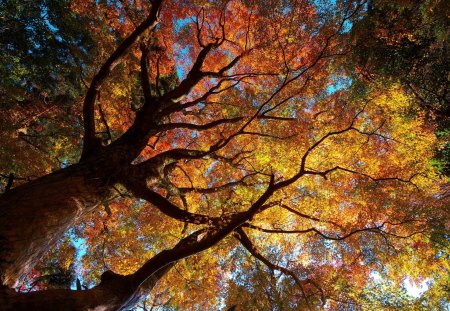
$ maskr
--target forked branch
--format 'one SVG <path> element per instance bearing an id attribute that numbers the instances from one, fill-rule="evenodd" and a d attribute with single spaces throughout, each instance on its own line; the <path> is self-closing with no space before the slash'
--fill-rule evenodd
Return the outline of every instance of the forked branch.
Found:
<path id="1" fill-rule="evenodd" d="M 277 270 L 288 276 L 292 277 L 297 285 L 298 285 L 310 309 L 308 297 L 304 290 L 304 284 L 311 284 L 318 289 L 321 297 L 322 306 L 325 302 L 323 290 L 317 285 L 317 283 L 309 279 L 300 280 L 296 274 L 290 270 L 284 267 L 274 264 L 260 253 L 258 251 L 251 241 L 245 233 L 241 227 L 235 230 L 236 234 L 234 235 L 240 242 L 254 257 L 258 259 L 266 265 L 269 269 L 273 270 Z"/>
<path id="2" fill-rule="evenodd" d="M 103 64 L 92 80 L 84 100 L 83 109 L 84 134 L 82 158 L 84 158 L 99 146 L 95 136 L 95 104 L 98 93 L 104 82 L 114 68 L 120 61 L 129 49 L 146 30 L 152 29 L 156 26 L 160 9 L 162 4 L 162 0 L 156 0 L 152 2 L 152 6 L 149 15 L 116 49 Z"/>

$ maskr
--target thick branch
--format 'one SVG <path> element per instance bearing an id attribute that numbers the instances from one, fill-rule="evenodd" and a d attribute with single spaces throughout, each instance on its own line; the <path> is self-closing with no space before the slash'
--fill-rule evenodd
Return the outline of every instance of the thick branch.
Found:
<path id="1" fill-rule="evenodd" d="M 138 197 L 147 201 L 155 206 L 159 210 L 166 215 L 177 220 L 190 223 L 199 224 L 208 224 L 213 218 L 206 215 L 191 213 L 187 211 L 180 208 L 159 194 L 155 192 L 150 189 L 143 183 L 139 183 L 137 184 L 127 184 L 127 187 Z"/>
<path id="2" fill-rule="evenodd" d="M 146 280 L 149 277 L 162 266 L 167 264 L 184 258 L 207 249 L 211 247 L 220 241 L 244 223 L 252 218 L 260 209 L 264 207 L 264 203 L 268 200 L 273 193 L 273 176 L 270 181 L 269 186 L 257 201 L 245 212 L 235 214 L 231 215 L 227 218 L 222 218 L 220 223 L 215 226 L 208 229 L 202 229 L 193 233 L 189 237 L 182 240 L 177 246 L 170 250 L 164 251 L 154 257 L 147 262 L 137 271 L 132 276 L 133 282 L 136 284 L 140 284 Z M 189 243 L 183 242 L 189 240 Z"/>
<path id="3" fill-rule="evenodd" d="M 147 29 L 152 29 L 156 26 L 160 8 L 161 8 L 162 0 L 153 0 L 151 10 L 147 18 L 126 38 L 108 58 L 94 77 L 85 96 L 83 107 L 84 131 L 84 136 L 82 158 L 87 156 L 91 152 L 98 146 L 95 137 L 95 102 L 99 91 L 103 83 L 128 50 Z"/>
<path id="4" fill-rule="evenodd" d="M 189 93 L 192 88 L 205 76 L 201 71 L 201 68 L 208 54 L 212 49 L 216 47 L 216 44 L 210 43 L 204 47 L 199 53 L 191 69 L 184 80 L 175 89 L 168 93 L 164 96 L 167 101 L 178 102 L 185 96 Z"/>

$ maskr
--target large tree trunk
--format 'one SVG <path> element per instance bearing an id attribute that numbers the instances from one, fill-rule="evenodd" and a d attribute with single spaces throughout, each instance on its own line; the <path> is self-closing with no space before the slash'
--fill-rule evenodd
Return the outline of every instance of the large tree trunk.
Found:
<path id="1" fill-rule="evenodd" d="M 174 266 L 169 263 L 152 275 L 145 283 L 139 286 L 134 282 L 132 275 L 128 276 L 117 275 L 110 271 L 105 272 L 102 276 L 100 284 L 89 290 L 74 290 L 58 289 L 25 293 L 17 293 L 10 289 L 0 290 L 0 311 L 27 311 L 31 310 L 64 311 L 99 310 L 106 311 L 127 310 L 138 302 L 140 297 L 148 293 L 165 273 Z"/>
<path id="2" fill-rule="evenodd" d="M 93 310 L 120 310 L 124 304 L 132 294 L 128 285 L 128 277 L 110 274 L 108 278 L 103 278 L 101 283 L 97 286 L 88 290 L 78 290 L 58 289 L 25 293 L 17 293 L 10 289 L 0 290 L 0 311 L 22 311 L 35 310 L 58 311 Z"/>
<path id="3" fill-rule="evenodd" d="M 100 284 L 88 290 L 79 290 L 57 289 L 24 293 L 18 293 L 11 289 L 6 287 L 0 287 L 0 311 L 22 311 L 35 310 L 58 311 L 74 311 L 97 310 L 107 311 L 126 310 L 132 307 L 148 294 L 159 280 L 173 267 L 177 260 L 184 256 L 173 257 L 170 250 L 160 253 L 149 260 L 145 267 L 147 273 L 133 274 L 125 276 L 116 274 L 111 271 L 107 271 L 102 274 Z M 191 239 L 185 238 L 171 251 L 177 254 L 179 248 L 184 246 Z"/>
<path id="4" fill-rule="evenodd" d="M 46 311 L 61 311 L 100 310 L 105 311 L 120 310 L 133 304 L 132 299 L 140 293 L 135 285 L 131 276 L 124 276 L 108 271 L 102 275 L 102 280 L 100 284 L 88 290 L 79 290 L 57 289 L 25 293 L 17 293 L 10 289 L 0 290 L 0 311 L 19 311 L 23 310 Z M 150 278 L 150 282 L 146 288 L 149 291 L 156 283 L 173 265 L 168 265 L 167 268 L 160 269 L 160 273 L 155 273 L 153 278 Z"/>
<path id="5" fill-rule="evenodd" d="M 14 286 L 21 277 L 28 273 L 43 255 L 47 251 L 55 244 L 75 221 L 85 213 L 93 210 L 102 200 L 108 196 L 108 185 L 98 177 L 100 172 L 92 170 L 92 163 L 79 163 L 37 179 L 26 184 L 13 189 L 4 194 L 0 198 L 0 269 L 2 285 Z"/>
<path id="6" fill-rule="evenodd" d="M 243 213 L 239 215 L 227 225 L 220 229 L 210 231 L 203 229 L 194 232 L 179 241 L 172 249 L 162 251 L 150 259 L 134 273 L 126 276 L 116 274 L 111 271 L 107 271 L 102 274 L 100 284 L 88 290 L 78 290 L 74 291 L 61 289 L 23 293 L 18 293 L 6 287 L 0 287 L 0 311 L 43 310 L 49 311 L 56 310 L 61 311 L 100 310 L 104 311 L 121 310 L 126 310 L 133 306 L 154 287 L 157 281 L 169 271 L 177 261 L 210 248 L 222 239 L 244 220 L 247 214 Z"/>

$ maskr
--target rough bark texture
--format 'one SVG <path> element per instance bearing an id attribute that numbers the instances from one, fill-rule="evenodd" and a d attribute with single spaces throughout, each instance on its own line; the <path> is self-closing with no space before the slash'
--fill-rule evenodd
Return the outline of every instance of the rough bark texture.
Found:
<path id="1" fill-rule="evenodd" d="M 102 282 L 97 286 L 91 289 L 87 290 L 72 291 L 63 289 L 49 290 L 43 292 L 17 293 L 8 289 L 4 290 L 0 298 L 0 311 L 13 310 L 41 310 L 54 311 L 85 310 L 120 310 L 122 306 L 132 294 L 132 287 L 128 285 L 129 278 L 108 272 L 102 276 Z"/>
<path id="2" fill-rule="evenodd" d="M 116 274 L 110 270 L 103 273 L 100 284 L 88 290 L 76 290 L 58 289 L 25 293 L 18 293 L 13 290 L 6 287 L 0 288 L 0 311 L 22 311 L 35 310 L 58 311 L 75 311 L 96 310 L 100 311 L 127 310 L 132 307 L 153 288 L 158 281 L 174 266 L 175 262 L 171 256 L 166 256 L 166 253 L 163 252 L 151 259 L 149 264 L 152 272 L 142 280 L 134 274 L 126 276 Z M 183 242 L 177 246 L 183 246 Z"/>
<path id="3" fill-rule="evenodd" d="M 82 163 L 61 170 L 37 179 L 22 186 L 15 188 L 0 196 L 0 266 L 1 280 L 4 285 L 14 286 L 21 276 L 27 274 L 45 252 L 49 250 L 77 219 L 97 206 L 99 202 L 108 195 L 107 187 L 104 182 L 97 178 L 88 165 Z"/>

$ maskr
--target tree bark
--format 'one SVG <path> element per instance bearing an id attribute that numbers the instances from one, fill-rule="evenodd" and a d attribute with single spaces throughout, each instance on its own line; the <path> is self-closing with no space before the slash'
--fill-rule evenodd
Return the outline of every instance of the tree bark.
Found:
<path id="1" fill-rule="evenodd" d="M 32 310 L 63 311 L 100 310 L 104 311 L 127 310 L 132 307 L 153 288 L 160 279 L 173 267 L 176 262 L 171 256 L 171 251 L 166 251 L 160 253 L 149 261 L 150 270 L 150 274 L 145 276 L 143 281 L 134 274 L 125 276 L 117 274 L 111 271 L 107 271 L 102 274 L 100 284 L 88 290 L 79 290 L 57 289 L 24 293 L 18 293 L 11 289 L 5 286 L 0 288 L 0 311 L 25 311 Z M 176 253 L 179 248 L 190 242 L 190 238 L 185 238 L 174 248 Z"/>
<path id="2" fill-rule="evenodd" d="M 101 283 L 97 286 L 88 290 L 74 290 L 58 289 L 25 293 L 17 293 L 10 289 L 6 289 L 0 292 L 0 311 L 18 310 L 16 311 L 35 310 L 58 311 L 91 310 L 120 310 L 122 307 L 132 295 L 134 289 L 128 284 L 131 278 L 124 276 L 118 275 L 109 271 L 103 274 Z"/>
<path id="3" fill-rule="evenodd" d="M 100 202 L 109 195 L 108 184 L 98 177 L 100 174 L 92 169 L 92 165 L 88 163 L 79 163 L 42 177 L 11 190 L 0 196 L 0 270 L 2 285 L 15 286 L 20 279 L 29 272 L 40 259 L 63 235 L 78 219 L 86 213 L 93 210 Z"/>

